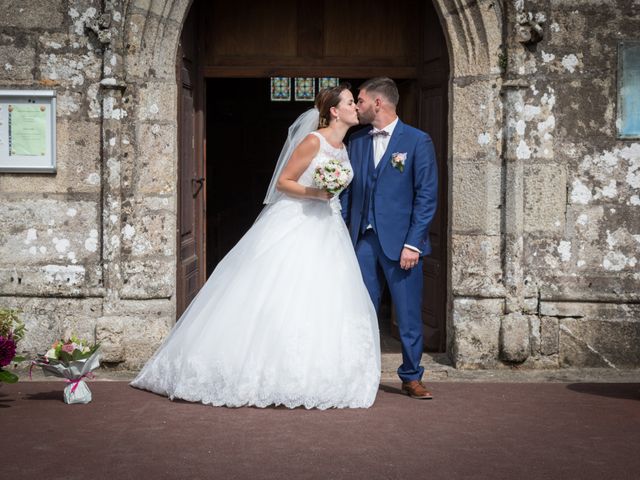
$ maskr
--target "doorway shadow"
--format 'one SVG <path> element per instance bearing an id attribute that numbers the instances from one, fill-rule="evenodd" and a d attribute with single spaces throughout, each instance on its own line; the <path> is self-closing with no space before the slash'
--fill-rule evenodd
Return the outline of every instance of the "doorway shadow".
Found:
<path id="1" fill-rule="evenodd" d="M 567 385 L 566 388 L 574 392 L 611 398 L 615 398 L 627 400 L 635 400 L 640 401 L 640 383 L 574 383 Z"/>

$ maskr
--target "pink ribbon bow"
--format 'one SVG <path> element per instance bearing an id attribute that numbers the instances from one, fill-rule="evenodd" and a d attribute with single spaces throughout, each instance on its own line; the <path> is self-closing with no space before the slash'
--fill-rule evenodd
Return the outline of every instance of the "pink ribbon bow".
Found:
<path id="1" fill-rule="evenodd" d="M 78 378 L 73 380 L 69 379 L 65 379 L 66 382 L 69 383 L 73 384 L 73 386 L 71 390 L 72 393 L 74 393 L 78 386 L 80 381 L 82 381 L 85 377 L 88 378 L 92 378 L 96 377 L 91 373 L 93 372 L 89 372 L 85 374 L 84 374 Z"/>

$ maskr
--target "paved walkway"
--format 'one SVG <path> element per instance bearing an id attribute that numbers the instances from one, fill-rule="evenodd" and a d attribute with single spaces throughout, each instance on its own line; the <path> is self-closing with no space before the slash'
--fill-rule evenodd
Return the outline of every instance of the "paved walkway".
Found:
<path id="1" fill-rule="evenodd" d="M 65 405 L 62 401 L 62 381 L 22 381 L 16 385 L 0 385 L 0 422 L 3 440 L 0 479 L 68 479 L 365 479 L 638 479 L 640 470 L 640 383 L 541 383 L 488 382 L 476 381 L 433 381 L 430 386 L 436 398 L 431 401 L 417 401 L 400 394 L 396 381 L 382 383 L 375 405 L 369 410 L 337 410 L 323 411 L 277 408 L 218 408 L 168 399 L 132 388 L 122 381 L 91 381 L 94 401 L 87 405 Z"/>

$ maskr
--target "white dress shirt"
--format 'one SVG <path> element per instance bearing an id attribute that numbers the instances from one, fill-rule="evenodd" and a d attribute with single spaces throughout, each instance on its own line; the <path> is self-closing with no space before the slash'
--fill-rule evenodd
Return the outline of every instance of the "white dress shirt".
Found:
<path id="1" fill-rule="evenodd" d="M 388 125 L 383 128 L 379 130 L 374 128 L 374 132 L 379 131 L 386 131 L 389 135 L 373 135 L 373 142 L 374 164 L 377 169 L 377 167 L 388 146 L 391 137 L 396 126 L 398 121 L 398 117 Z"/>
<path id="2" fill-rule="evenodd" d="M 374 133 L 382 130 L 388 132 L 388 135 L 373 135 L 373 145 L 374 165 L 377 169 L 378 165 L 385 153 L 394 130 L 398 122 L 398 116 L 396 119 L 382 129 L 373 129 Z M 416 252 L 421 253 L 419 249 L 411 245 L 404 244 L 405 247 Z M 367 229 L 373 228 L 368 224 Z"/>

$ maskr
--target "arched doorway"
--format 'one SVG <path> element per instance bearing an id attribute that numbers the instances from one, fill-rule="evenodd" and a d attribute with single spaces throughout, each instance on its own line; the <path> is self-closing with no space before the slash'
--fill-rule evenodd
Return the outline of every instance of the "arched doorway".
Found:
<path id="1" fill-rule="evenodd" d="M 309 3 L 295 0 L 280 0 L 276 2 L 245 2 L 244 7 L 217 0 L 210 2 L 194 1 L 183 27 L 177 65 L 179 92 L 179 231 L 177 289 L 177 314 L 181 313 L 195 295 L 215 264 L 248 228 L 259 211 L 274 160 L 288 126 L 302 109 L 310 108 L 294 101 L 269 108 L 268 77 L 336 77 L 357 81 L 375 76 L 388 76 L 396 80 L 401 91 L 400 115 L 404 121 L 428 132 L 434 140 L 439 166 L 440 199 L 438 211 L 431 230 L 434 252 L 426 259 L 423 316 L 426 350 L 444 351 L 446 347 L 448 177 L 447 163 L 449 59 L 444 37 L 436 11 L 431 3 L 416 0 L 393 4 L 377 0 L 346 2 L 330 0 Z M 235 177 L 244 181 L 233 185 Z"/>

